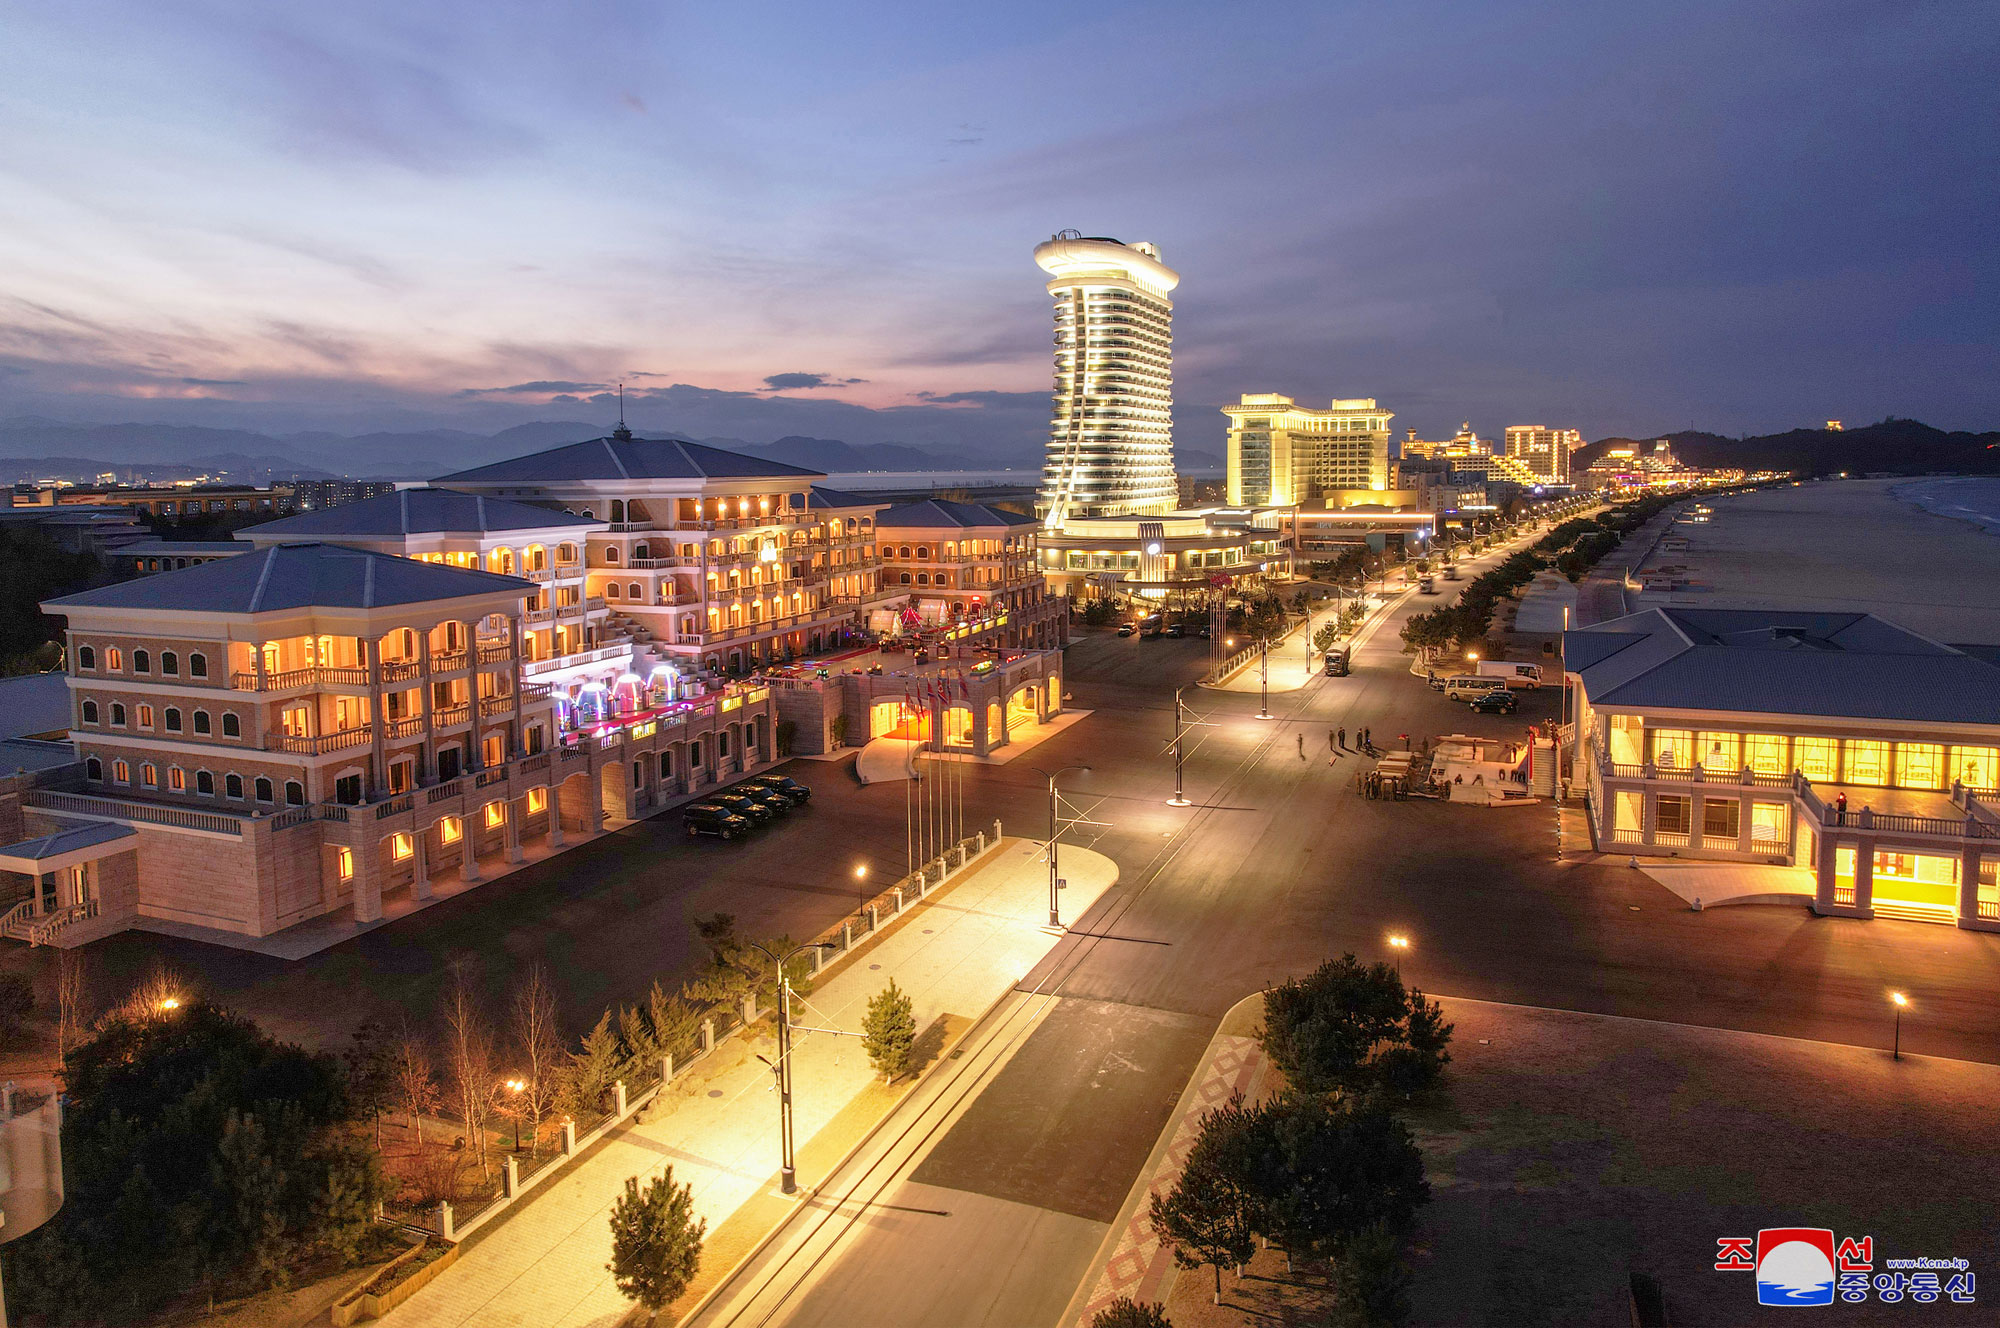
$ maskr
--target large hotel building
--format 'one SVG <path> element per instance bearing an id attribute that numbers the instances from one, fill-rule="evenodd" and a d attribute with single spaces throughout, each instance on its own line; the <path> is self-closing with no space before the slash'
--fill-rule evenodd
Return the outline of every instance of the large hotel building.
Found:
<path id="1" fill-rule="evenodd" d="M 1278 515 L 1262 501 L 1238 507 L 1179 510 L 1172 441 L 1172 301 L 1180 274 L 1162 264 L 1158 247 L 1063 231 L 1035 249 L 1036 263 L 1051 277 L 1046 288 L 1054 300 L 1054 386 L 1050 439 L 1038 507 L 1044 526 L 1039 539 L 1040 568 L 1055 592 L 1069 597 L 1161 602 L 1177 608 L 1197 608 L 1223 587 L 1240 588 L 1290 577 L 1291 562 Z"/>
<path id="2" fill-rule="evenodd" d="M 1071 517 L 1165 514 L 1176 506 L 1177 490 L 1172 453 L 1172 293 L 1180 276 L 1161 262 L 1158 247 L 1062 232 L 1035 248 L 1036 263 L 1051 276 L 1046 288 L 1054 301 L 1055 376 L 1052 425 L 1039 508 L 1052 530 Z"/>
<path id="3" fill-rule="evenodd" d="M 68 742 L 37 745 L 37 769 L 0 780 L 0 885 L 12 885 L 0 935 L 71 946 L 135 924 L 211 941 L 265 937 L 314 920 L 366 925 L 474 884 L 496 869 L 670 806 L 775 760 L 782 721 L 799 730 L 798 751 L 873 736 L 892 680 L 816 671 L 814 688 L 794 688 L 784 661 L 840 653 L 867 624 L 922 631 L 986 665 L 966 670 L 984 703 L 970 720 L 941 705 L 935 743 L 986 752 L 1060 708 L 1059 654 L 1067 613 L 1038 576 L 1035 521 L 974 504 L 919 503 L 900 509 L 827 488 L 822 474 L 687 442 L 638 438 L 622 427 L 611 435 L 469 470 L 420 486 L 250 527 L 196 561 L 46 603 L 67 622 Z"/>

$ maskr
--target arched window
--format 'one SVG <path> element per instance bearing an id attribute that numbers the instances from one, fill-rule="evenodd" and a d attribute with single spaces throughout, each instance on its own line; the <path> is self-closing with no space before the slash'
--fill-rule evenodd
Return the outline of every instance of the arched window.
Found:
<path id="1" fill-rule="evenodd" d="M 96 725 L 99 721 L 99 707 L 97 702 L 93 700 L 84 700 L 81 704 L 82 723 Z"/>
<path id="2" fill-rule="evenodd" d="M 614 546 L 607 546 L 604 551 L 604 558 L 606 563 L 610 565 L 618 565 L 620 561 L 619 549 Z"/>
<path id="3" fill-rule="evenodd" d="M 113 726 L 122 727 L 127 724 L 127 714 L 125 706 L 121 703 L 113 702 L 110 708 L 110 721 Z"/>
<path id="4" fill-rule="evenodd" d="M 930 550 L 928 546 L 919 546 L 916 551 L 916 556 L 920 559 L 928 559 L 930 555 Z"/>
<path id="5" fill-rule="evenodd" d="M 155 719 L 153 707 L 149 704 L 141 703 L 136 708 L 137 727 L 147 729 L 154 727 Z"/>
<path id="6" fill-rule="evenodd" d="M 621 598 L 621 593 L 620 584 L 615 582 L 607 582 L 605 586 L 605 594 L 608 599 L 617 599 Z"/>
<path id="7" fill-rule="evenodd" d="M 190 676 L 196 678 L 206 678 L 208 675 L 205 655 L 198 653 L 190 654 L 188 662 Z"/>
<path id="8" fill-rule="evenodd" d="M 170 766 L 167 771 L 167 787 L 178 793 L 187 793 L 188 783 L 187 772 L 178 766 Z"/>
<path id="9" fill-rule="evenodd" d="M 121 758 L 114 761 L 113 768 L 113 776 L 115 781 L 122 784 L 130 784 L 130 768 L 127 761 Z"/>
<path id="10" fill-rule="evenodd" d="M 574 563 L 577 558 L 577 549 L 575 545 L 570 543 L 563 543 L 558 546 L 557 554 L 559 563 Z"/>
<path id="11" fill-rule="evenodd" d="M 254 788 L 256 800 L 261 803 L 273 803 L 273 784 L 270 778 L 259 775 L 254 782 Z"/>
<path id="12" fill-rule="evenodd" d="M 82 669 L 94 669 L 96 665 L 96 653 L 93 647 L 86 645 L 78 647 L 77 658 L 78 667 Z"/>
<path id="13" fill-rule="evenodd" d="M 149 789 L 156 789 L 158 785 L 158 774 L 157 769 L 150 761 L 141 764 L 140 771 L 141 785 Z"/>
<path id="14" fill-rule="evenodd" d="M 199 796 L 214 796 L 214 777 L 212 773 L 205 770 L 196 772 L 196 791 Z"/>
<path id="15" fill-rule="evenodd" d="M 643 599 L 643 592 L 640 583 L 633 582 L 628 584 L 627 589 L 627 598 L 636 601 Z"/>
<path id="16" fill-rule="evenodd" d="M 227 797 L 234 800 L 242 800 L 244 787 L 241 775 L 230 771 L 225 777 L 225 789 Z"/>
<path id="17" fill-rule="evenodd" d="M 611 500 L 609 507 L 609 519 L 613 522 L 622 522 L 626 519 L 625 514 L 625 504 L 623 500 Z"/>
<path id="18" fill-rule="evenodd" d="M 211 717 L 208 711 L 202 710 L 196 710 L 193 715 L 193 732 L 198 735 L 210 735 L 212 731 Z"/>
<path id="19" fill-rule="evenodd" d="M 916 576 L 916 583 L 920 586 L 927 586 L 930 582 L 930 578 L 928 573 L 919 572 Z"/>
<path id="20" fill-rule="evenodd" d="M 659 753 L 659 775 L 662 780 L 672 778 L 672 769 L 673 763 L 671 750 Z"/>
<path id="21" fill-rule="evenodd" d="M 160 671 L 162 675 L 171 676 L 179 676 L 179 662 L 178 655 L 172 651 L 162 651 L 160 657 Z"/>
<path id="22" fill-rule="evenodd" d="M 149 651 L 142 649 L 136 649 L 133 653 L 133 672 L 142 674 L 151 672 Z"/>
<path id="23" fill-rule="evenodd" d="M 305 802 L 304 786 L 297 780 L 288 780 L 284 787 L 286 804 L 293 806 L 302 806 Z"/>
<path id="24" fill-rule="evenodd" d="M 911 584 L 911 575 L 908 571 L 900 573 L 900 584 L 907 585 Z"/>
<path id="25" fill-rule="evenodd" d="M 103 767 L 100 759 L 94 756 L 86 759 L 86 773 L 87 779 L 93 782 L 102 782 L 103 776 Z"/>
<path id="26" fill-rule="evenodd" d="M 114 647 L 110 647 L 105 650 L 105 670 L 112 672 L 123 671 L 123 655 L 121 649 Z"/>
<path id="27" fill-rule="evenodd" d="M 222 717 L 222 731 L 224 736 L 231 737 L 240 737 L 240 719 L 234 712 L 225 712 Z"/>
<path id="28" fill-rule="evenodd" d="M 182 732 L 182 713 L 177 707 L 169 707 L 164 711 L 165 731 L 172 733 Z"/>
<path id="29" fill-rule="evenodd" d="M 647 559 L 649 556 L 649 546 L 645 543 L 641 542 L 634 547 L 634 557 L 635 561 Z"/>
<path id="30" fill-rule="evenodd" d="M 907 559 L 913 554 L 910 546 L 900 546 L 900 557 Z"/>

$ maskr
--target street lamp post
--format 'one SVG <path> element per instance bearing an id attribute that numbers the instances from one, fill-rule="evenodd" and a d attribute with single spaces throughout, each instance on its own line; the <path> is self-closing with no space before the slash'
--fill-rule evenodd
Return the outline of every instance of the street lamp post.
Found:
<path id="1" fill-rule="evenodd" d="M 505 1081 L 505 1086 L 513 1096 L 515 1125 L 514 1152 L 519 1153 L 521 1149 L 521 1118 L 523 1114 L 520 1096 L 527 1086 L 521 1078 L 511 1078 Z"/>
<path id="2" fill-rule="evenodd" d="M 781 957 L 760 943 L 752 941 L 750 945 L 771 959 L 778 971 L 777 1061 L 767 1061 L 772 1067 L 779 1097 L 781 1157 L 781 1191 L 787 1195 L 795 1193 L 797 1188 L 792 1116 L 792 1079 L 790 1057 L 791 1049 L 788 975 L 784 966 L 799 954 L 813 948 L 832 948 L 829 943 L 809 943 L 798 946 Z"/>
<path id="3" fill-rule="evenodd" d="M 1047 778 L 1049 797 L 1049 833 L 1048 850 L 1049 872 L 1049 914 L 1048 927 L 1061 930 L 1058 892 L 1060 888 L 1058 865 L 1059 823 L 1058 816 L 1058 781 L 1061 774 L 1074 770 L 1088 771 L 1092 768 L 1087 765 L 1070 765 L 1051 773 L 1036 767 L 1030 767 Z"/>
<path id="4" fill-rule="evenodd" d="M 1272 719 L 1268 706 L 1268 657 L 1269 641 L 1266 637 L 1260 639 L 1260 711 L 1258 717 L 1261 721 Z"/>
<path id="5" fill-rule="evenodd" d="M 1900 1061 L 1900 1025 L 1901 1015 L 1908 1002 L 1906 996 L 1901 992 L 1892 992 L 1891 998 L 1894 1009 L 1895 1022 L 1894 1027 L 1894 1038 L 1892 1046 L 1892 1058 Z"/>
<path id="6" fill-rule="evenodd" d="M 1397 933 L 1391 933 L 1387 938 L 1387 943 L 1391 950 L 1395 952 L 1392 958 L 1392 964 L 1397 977 L 1400 982 L 1400 957 L 1409 949 L 1410 941 L 1408 935 Z"/>

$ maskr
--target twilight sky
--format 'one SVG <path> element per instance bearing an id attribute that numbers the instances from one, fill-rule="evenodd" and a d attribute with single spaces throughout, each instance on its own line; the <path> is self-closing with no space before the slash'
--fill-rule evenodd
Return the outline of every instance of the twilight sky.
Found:
<path id="1" fill-rule="evenodd" d="M 779 434 L 1037 448 L 1045 429 L 1050 315 L 1030 249 L 1060 227 L 1157 243 L 1176 269 L 1177 442 L 1219 451 L 1223 402 L 1244 391 L 1375 396 L 1423 435 L 1528 422 L 1641 435 L 1693 425 L 1733 433 L 1905 414 L 1945 427 L 2000 428 L 2000 174 L 1994 168 L 2000 11 L 1992 2 L 1611 3 L 1053 4 L 352 0 L 330 6 L 220 0 L 31 0 L 8 8 L 0 50 L 0 414 L 267 429 L 499 428 L 533 419 L 607 419 L 602 385 L 625 378 L 635 425 L 764 441 Z"/>

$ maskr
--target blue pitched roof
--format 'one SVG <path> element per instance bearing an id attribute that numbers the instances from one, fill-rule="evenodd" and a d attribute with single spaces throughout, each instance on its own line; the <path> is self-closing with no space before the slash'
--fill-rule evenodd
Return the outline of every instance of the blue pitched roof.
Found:
<path id="1" fill-rule="evenodd" d="M 45 860 L 129 838 L 136 841 L 137 832 L 127 825 L 116 822 L 90 822 L 67 826 L 51 834 L 0 847 L 0 857 L 29 861 Z"/>
<path id="2" fill-rule="evenodd" d="M 284 536 L 290 538 L 397 536 L 440 533 L 487 533 L 561 527 L 595 527 L 605 524 L 592 518 L 538 507 L 530 504 L 463 493 L 437 487 L 417 487 L 263 523 L 244 532 L 246 537 Z"/>
<path id="3" fill-rule="evenodd" d="M 615 435 L 562 446 L 450 474 L 434 481 L 441 486 L 456 483 L 525 483 L 602 480 L 784 478 L 824 478 L 824 473 L 678 439 L 648 439 Z"/>
<path id="4" fill-rule="evenodd" d="M 809 508 L 842 508 L 882 506 L 879 502 L 851 492 L 834 489 L 828 486 L 814 485 L 809 491 L 807 503 Z"/>
<path id="5" fill-rule="evenodd" d="M 1034 518 L 983 504 L 965 503 L 941 499 L 928 499 L 891 508 L 877 515 L 877 528 L 1001 527 L 1010 528 L 1038 524 Z"/>
<path id="6" fill-rule="evenodd" d="M 1581 677 L 1591 704 L 1601 707 L 1784 714 L 1923 722 L 2000 724 L 2000 666 L 1867 614 L 1745 610 L 1685 610 L 1654 608 L 1564 634 L 1565 668 Z"/>
<path id="7" fill-rule="evenodd" d="M 275 545 L 253 553 L 163 573 L 45 601 L 42 607 L 56 613 L 70 607 L 153 608 L 227 614 L 251 614 L 308 607 L 372 608 L 501 592 L 526 593 L 534 588 L 532 581 L 334 545 L 304 543 Z"/>

